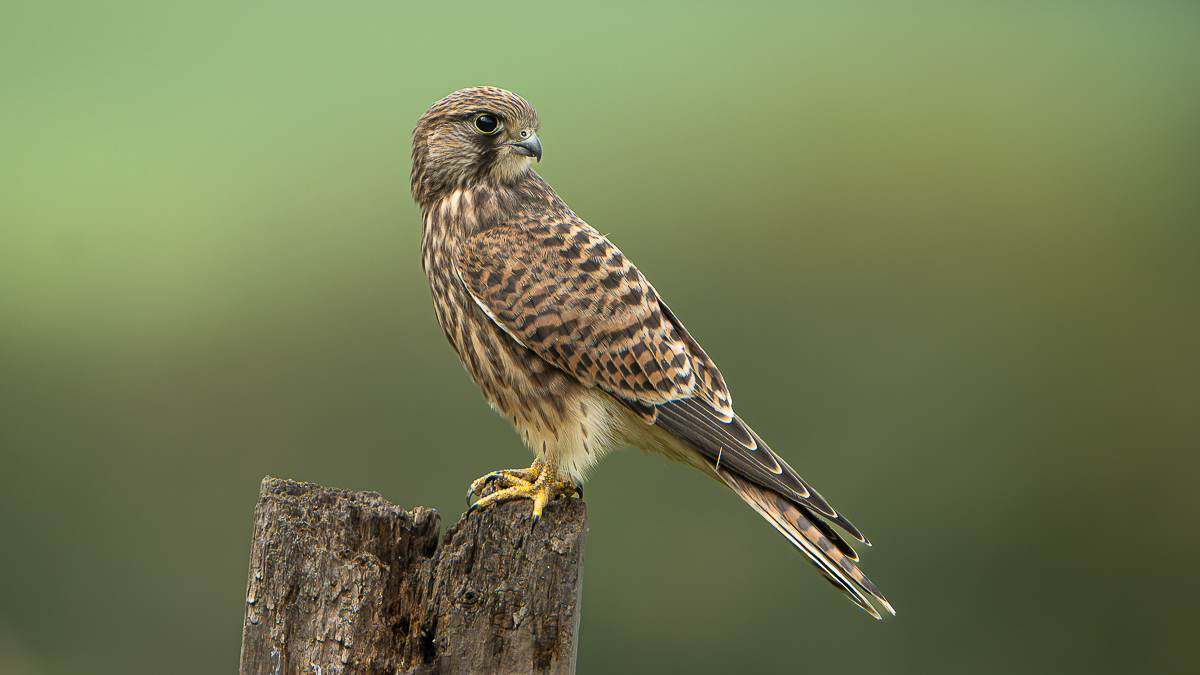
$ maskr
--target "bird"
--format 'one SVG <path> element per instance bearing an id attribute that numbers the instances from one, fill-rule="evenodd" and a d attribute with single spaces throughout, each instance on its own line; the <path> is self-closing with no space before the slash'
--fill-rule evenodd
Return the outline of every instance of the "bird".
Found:
<path id="1" fill-rule="evenodd" d="M 536 457 L 529 468 L 494 471 L 473 482 L 467 496 L 482 495 L 471 509 L 515 499 L 533 500 L 533 526 L 550 500 L 581 494 L 584 476 L 608 451 L 628 445 L 693 467 L 732 489 L 791 543 L 843 594 L 877 619 L 882 618 L 868 596 L 894 615 L 896 611 L 857 566 L 858 554 L 834 526 L 869 547 L 867 538 L 812 488 L 733 411 L 731 395 L 718 368 L 642 274 L 610 240 L 576 215 L 532 167 L 543 155 L 537 111 L 523 97 L 501 88 L 482 86 L 457 90 L 433 104 L 420 118 L 413 132 L 411 192 L 422 213 L 421 254 L 440 328 L 490 406 L 509 421 Z"/>

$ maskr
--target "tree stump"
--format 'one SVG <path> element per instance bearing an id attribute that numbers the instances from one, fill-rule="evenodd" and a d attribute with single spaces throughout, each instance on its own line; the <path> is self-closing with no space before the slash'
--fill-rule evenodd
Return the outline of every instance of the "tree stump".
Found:
<path id="1" fill-rule="evenodd" d="M 354 492 L 267 477 L 262 482 L 255 520 L 248 580 L 240 669 L 242 675 L 424 674 L 574 673 L 586 531 L 586 508 L 581 500 L 561 498 L 548 506 L 534 527 L 529 503 L 521 499 L 469 512 L 438 541 L 440 519 L 437 512 L 419 507 L 409 513 L 372 492 Z"/>

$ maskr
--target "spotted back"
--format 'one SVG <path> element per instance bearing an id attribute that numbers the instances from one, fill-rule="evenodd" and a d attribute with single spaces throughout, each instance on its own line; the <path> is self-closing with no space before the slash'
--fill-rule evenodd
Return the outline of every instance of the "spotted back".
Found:
<path id="1" fill-rule="evenodd" d="M 568 210 L 549 219 L 525 214 L 517 220 L 479 232 L 461 243 L 458 272 L 479 306 L 520 343 L 589 386 L 597 386 L 630 402 L 651 423 L 657 415 L 653 405 L 698 395 L 722 415 L 732 416 L 730 397 L 718 370 L 670 313 L 641 273 L 612 243 Z"/>

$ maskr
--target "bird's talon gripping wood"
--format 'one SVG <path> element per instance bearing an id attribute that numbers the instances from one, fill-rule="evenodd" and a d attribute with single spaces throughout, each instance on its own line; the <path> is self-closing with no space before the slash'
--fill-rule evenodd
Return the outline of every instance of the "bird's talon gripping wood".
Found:
<path id="1" fill-rule="evenodd" d="M 537 458 L 530 469 L 495 472 L 473 483 L 469 494 L 481 494 L 492 480 L 503 487 L 481 498 L 473 508 L 508 499 L 532 498 L 534 523 L 552 496 L 582 492 L 582 477 L 607 451 L 627 444 L 694 467 L 731 488 L 783 534 L 834 585 L 868 613 L 879 616 L 868 596 L 892 612 L 891 606 L 855 564 L 857 554 L 834 526 L 862 543 L 868 540 L 830 505 L 733 412 L 731 396 L 718 369 L 637 268 L 609 240 L 577 216 L 533 169 L 530 158 L 543 158 L 536 110 L 520 96 L 491 86 L 459 90 L 434 104 L 420 119 L 413 135 L 412 193 L 422 212 L 422 263 L 430 283 L 438 322 L 466 369 L 493 408 L 509 420 Z"/>
<path id="2" fill-rule="evenodd" d="M 482 497 L 488 494 L 487 490 L 495 485 L 500 489 L 504 489 L 521 486 L 532 486 L 537 480 L 540 474 L 538 464 L 536 463 L 528 469 L 508 469 L 495 471 L 473 481 L 468 491 L 468 499 L 473 495 Z"/>
<path id="3" fill-rule="evenodd" d="M 530 499 L 534 502 L 533 511 L 533 519 L 535 524 L 547 503 L 560 496 L 568 496 L 579 491 L 573 480 L 561 480 L 556 475 L 556 471 L 546 464 L 536 462 L 529 469 L 505 470 L 494 472 L 478 479 L 472 484 L 471 493 L 484 494 L 483 490 L 492 482 L 502 483 L 505 487 L 481 497 L 471 508 L 481 508 L 491 504 L 514 499 Z"/>

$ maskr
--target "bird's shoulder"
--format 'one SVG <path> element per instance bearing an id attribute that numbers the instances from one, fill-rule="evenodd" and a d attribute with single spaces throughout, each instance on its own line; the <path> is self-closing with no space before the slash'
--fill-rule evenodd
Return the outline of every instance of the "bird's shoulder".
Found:
<path id="1" fill-rule="evenodd" d="M 463 240 L 458 252 L 458 270 L 462 280 L 480 307 L 515 340 L 589 386 L 598 386 L 631 404 L 650 419 L 655 415 L 649 407 L 674 399 L 700 395 L 731 415 L 728 392 L 716 368 L 666 306 L 641 272 L 612 242 L 566 208 L 522 208 L 508 218 Z"/>

